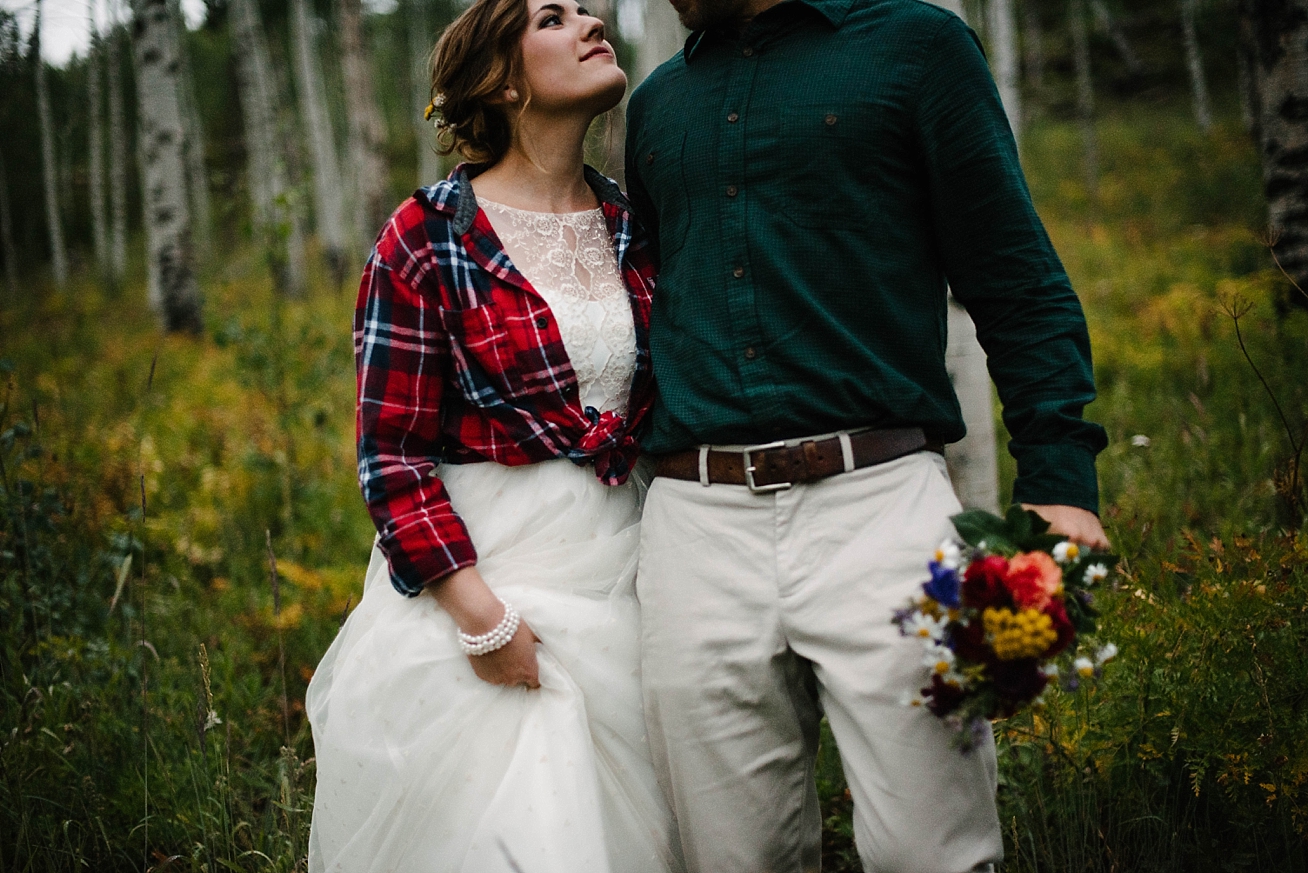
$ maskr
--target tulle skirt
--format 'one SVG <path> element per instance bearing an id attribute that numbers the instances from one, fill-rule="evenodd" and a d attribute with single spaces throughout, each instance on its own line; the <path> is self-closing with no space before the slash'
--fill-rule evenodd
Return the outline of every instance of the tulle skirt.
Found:
<path id="1" fill-rule="evenodd" d="M 309 851 L 309 873 L 668 873 L 681 870 L 672 817 L 655 779 L 647 745 L 639 685 L 638 608 L 634 594 L 640 511 L 640 485 L 603 486 L 588 469 L 558 461 L 511 468 L 489 463 L 441 467 L 439 473 L 478 550 L 480 574 L 497 594 L 514 605 L 542 641 L 537 647 L 541 689 L 496 687 L 477 678 L 457 642 L 455 624 L 430 595 L 407 599 L 392 589 L 384 556 L 374 547 L 362 599 L 327 652 L 309 685 L 307 701 L 317 760 L 317 785 Z"/>

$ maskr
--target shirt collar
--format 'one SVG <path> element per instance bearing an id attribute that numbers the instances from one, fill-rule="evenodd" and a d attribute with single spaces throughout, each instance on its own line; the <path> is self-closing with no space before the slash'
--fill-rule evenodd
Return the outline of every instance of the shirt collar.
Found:
<path id="1" fill-rule="evenodd" d="M 463 236 L 472 225 L 479 208 L 470 180 L 489 167 L 484 164 L 461 163 L 451 173 L 447 180 L 450 189 L 449 195 L 431 203 L 438 211 L 451 216 L 454 233 Z M 609 204 L 627 213 L 632 211 L 630 204 L 615 182 L 586 164 L 583 169 L 585 180 L 602 203 Z"/>
<path id="2" fill-rule="evenodd" d="M 834 28 L 840 28 L 856 0 L 785 0 L 777 6 L 805 5 L 820 13 Z M 711 32 L 702 30 L 692 32 L 686 41 L 683 50 L 684 59 L 688 62 L 692 59 Z"/>

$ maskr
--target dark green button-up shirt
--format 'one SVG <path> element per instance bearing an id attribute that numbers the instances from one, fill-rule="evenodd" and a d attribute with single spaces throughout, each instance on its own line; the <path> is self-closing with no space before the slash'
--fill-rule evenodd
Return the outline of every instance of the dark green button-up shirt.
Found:
<path id="1" fill-rule="evenodd" d="M 919 426 L 947 443 L 961 439 L 966 429 L 945 367 L 947 284 L 973 317 L 999 392 L 1019 471 L 1014 500 L 1098 509 L 1094 456 L 1106 443 L 1102 427 L 1081 420 L 1082 409 L 1094 396 L 1088 336 L 1081 308 L 1032 204 L 1000 99 L 975 36 L 955 15 L 917 0 L 788 0 L 756 17 L 741 34 L 697 33 L 633 93 L 628 106 L 627 180 L 632 200 L 657 243 L 660 269 L 651 323 L 653 363 L 660 393 L 646 447 L 657 454 L 702 444 L 752 443 L 867 426 Z"/>

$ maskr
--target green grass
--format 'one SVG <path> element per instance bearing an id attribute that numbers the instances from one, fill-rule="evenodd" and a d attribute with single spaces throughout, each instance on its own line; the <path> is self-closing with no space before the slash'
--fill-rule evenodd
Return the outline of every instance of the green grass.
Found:
<path id="1" fill-rule="evenodd" d="M 304 685 L 360 586 L 372 532 L 354 483 L 351 293 L 334 294 L 320 275 L 305 301 L 276 301 L 251 250 L 239 246 L 206 277 L 208 332 L 201 340 L 158 337 L 138 285 L 114 302 L 86 279 L 62 296 L 42 288 L 0 310 L 0 357 L 10 362 L 0 410 L 0 870 L 157 870 L 302 870 L 313 783 L 312 748 L 302 710 Z M 1303 847 L 1308 831 L 1308 623 L 1308 534 L 1290 530 L 1284 481 L 1290 444 L 1265 390 L 1240 351 L 1224 302 L 1243 297 L 1253 306 L 1240 322 L 1248 350 L 1296 429 L 1308 413 L 1308 315 L 1284 304 L 1290 294 L 1258 236 L 1262 213 L 1257 155 L 1242 132 L 1228 127 L 1201 138 L 1183 110 L 1113 109 L 1099 125 L 1102 176 L 1094 198 L 1083 188 L 1076 128 L 1047 120 L 1028 131 L 1023 147 L 1035 197 L 1084 302 L 1094 342 L 1100 399 L 1087 411 L 1113 439 L 1100 464 L 1106 524 L 1124 563 L 1123 585 L 1101 596 L 1104 632 L 1123 652 L 1092 698 L 1053 698 L 1045 711 L 1000 725 L 1002 819 L 1012 871 L 1308 870 Z M 838 756 L 827 741 L 819 763 L 826 870 L 858 870 Z M 267 557 L 269 538 L 281 570 L 276 608 Z"/>

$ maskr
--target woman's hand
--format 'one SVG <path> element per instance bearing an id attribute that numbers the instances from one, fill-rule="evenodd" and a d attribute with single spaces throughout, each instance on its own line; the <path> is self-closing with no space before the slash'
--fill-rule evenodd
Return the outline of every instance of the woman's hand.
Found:
<path id="1" fill-rule="evenodd" d="M 474 636 L 487 633 L 495 628 L 504 616 L 504 606 L 486 584 L 474 566 L 454 572 L 431 588 L 440 606 L 449 613 L 461 631 Z M 479 678 L 492 684 L 511 686 L 516 685 L 534 689 L 540 687 L 535 644 L 539 641 L 525 621 L 521 621 L 514 636 L 506 646 L 484 655 L 468 656 L 474 671 Z"/>

